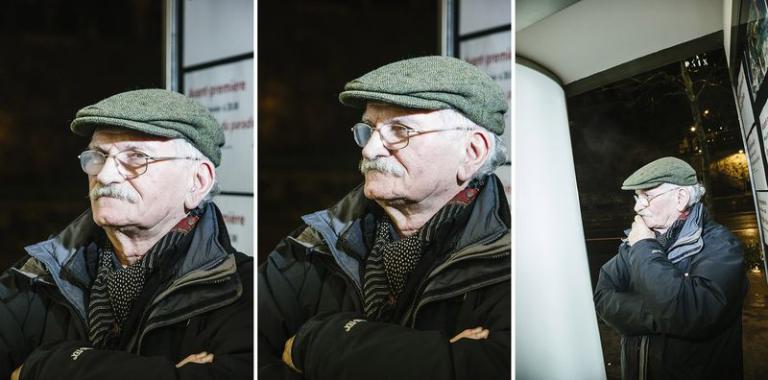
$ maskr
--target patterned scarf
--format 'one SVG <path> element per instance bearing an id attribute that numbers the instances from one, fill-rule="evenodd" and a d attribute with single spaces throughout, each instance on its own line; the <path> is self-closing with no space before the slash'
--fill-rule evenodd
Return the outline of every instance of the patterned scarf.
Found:
<path id="1" fill-rule="evenodd" d="M 666 251 L 672 243 L 676 240 L 685 222 L 685 219 L 678 219 L 670 226 L 664 234 L 654 231 L 657 240 Z"/>
<path id="2" fill-rule="evenodd" d="M 198 214 L 191 214 L 180 222 L 135 263 L 123 268 L 116 256 L 113 247 L 107 238 L 99 251 L 99 262 L 96 277 L 92 285 L 88 311 L 89 333 L 89 340 L 97 348 L 115 348 L 119 340 L 125 322 L 130 314 L 134 302 L 142 293 L 146 279 L 156 266 L 159 258 L 162 253 L 172 249 L 192 230 L 199 219 Z"/>
<path id="3" fill-rule="evenodd" d="M 363 290 L 364 294 L 364 311 L 369 318 L 381 321 L 391 320 L 398 299 L 406 288 L 410 275 L 420 262 L 426 245 L 433 240 L 440 228 L 450 225 L 452 220 L 474 200 L 483 184 L 479 181 L 475 181 L 463 190 L 444 206 L 423 226 L 415 234 L 399 239 L 390 219 L 386 215 L 378 222 L 374 239 L 373 247 L 366 261 Z"/>

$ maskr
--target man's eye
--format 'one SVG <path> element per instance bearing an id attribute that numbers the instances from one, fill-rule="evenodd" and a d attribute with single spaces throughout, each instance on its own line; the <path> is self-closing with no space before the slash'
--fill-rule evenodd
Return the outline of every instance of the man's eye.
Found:
<path id="1" fill-rule="evenodd" d="M 411 128 L 401 125 L 397 124 L 393 124 L 391 127 L 394 134 L 398 136 L 402 136 L 404 137 L 408 135 L 408 133 L 411 129 Z"/>
<path id="2" fill-rule="evenodd" d="M 129 164 L 143 164 L 149 156 L 149 155 L 139 151 L 129 151 L 127 152 L 123 152 L 122 157 L 125 162 Z"/>
<path id="3" fill-rule="evenodd" d="M 134 158 L 145 158 L 149 157 L 148 155 L 142 152 L 138 151 L 130 151 L 129 153 L 128 151 L 129 157 Z"/>

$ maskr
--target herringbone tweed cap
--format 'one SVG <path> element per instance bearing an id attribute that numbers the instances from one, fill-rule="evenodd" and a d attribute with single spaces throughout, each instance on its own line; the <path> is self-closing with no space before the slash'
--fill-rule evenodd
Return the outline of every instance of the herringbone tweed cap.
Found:
<path id="1" fill-rule="evenodd" d="M 181 94 L 163 89 L 142 89 L 120 93 L 83 108 L 78 111 L 69 128 L 76 134 L 88 137 L 92 135 L 96 127 L 114 127 L 130 129 L 151 135 L 172 138 L 182 138 L 186 139 L 217 166 L 220 164 L 222 147 L 225 141 L 224 134 L 219 124 L 204 105 Z"/>
<path id="2" fill-rule="evenodd" d="M 407 108 L 430 110 L 455 109 L 480 126 L 498 135 L 504 132 L 504 114 L 507 110 L 508 104 L 503 91 L 488 75 L 475 66 L 460 59 L 442 56 L 427 56 L 398 61 L 378 68 L 346 84 L 339 97 L 342 104 L 358 108 L 364 108 L 367 102 L 380 102 Z"/>
<path id="3" fill-rule="evenodd" d="M 627 178 L 623 183 L 621 188 L 624 190 L 640 190 L 652 188 L 660 185 L 664 183 L 668 183 L 681 186 L 689 186 L 697 183 L 696 171 L 689 164 L 682 160 L 674 157 L 663 157 L 652 162 L 640 168 Z"/>

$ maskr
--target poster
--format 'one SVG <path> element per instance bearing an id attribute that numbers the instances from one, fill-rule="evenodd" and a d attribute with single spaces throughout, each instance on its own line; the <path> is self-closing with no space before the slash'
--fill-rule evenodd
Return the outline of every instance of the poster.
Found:
<path id="1" fill-rule="evenodd" d="M 253 174 L 254 128 L 253 96 L 254 92 L 253 79 L 253 58 L 186 73 L 184 79 L 184 93 L 205 105 L 221 125 L 225 135 L 225 144 L 222 148 L 222 164 L 216 171 L 222 192 L 253 193 Z"/>
<path id="2" fill-rule="evenodd" d="M 768 190 L 768 186 L 766 184 L 766 176 L 763 163 L 760 145 L 758 139 L 758 134 L 756 128 L 747 138 L 747 149 L 749 162 L 749 166 L 751 171 L 752 185 L 755 190 Z"/>
<path id="3" fill-rule="evenodd" d="M 743 69 L 740 68 L 739 71 L 737 88 L 736 93 L 737 109 L 741 118 L 743 135 L 747 136 L 754 122 L 754 116 L 747 83 L 745 78 Z"/>
<path id="4" fill-rule="evenodd" d="M 754 99 L 757 99 L 768 71 L 768 17 L 768 9 L 764 0 L 749 0 L 742 4 L 747 7 L 748 19 L 746 25 L 745 39 L 746 59 L 749 77 L 749 87 Z"/>
<path id="5" fill-rule="evenodd" d="M 253 197 L 236 196 L 226 195 L 217 195 L 214 199 L 214 201 L 221 211 L 229 233 L 231 244 L 239 251 L 249 255 L 253 257 L 254 251 L 253 231 L 254 229 L 254 220 Z"/>
<path id="6" fill-rule="evenodd" d="M 768 192 L 755 192 L 757 198 L 756 203 L 758 207 L 758 212 L 760 220 L 760 225 L 762 228 L 761 232 L 764 240 L 768 235 L 768 231 L 765 229 L 768 228 Z"/>

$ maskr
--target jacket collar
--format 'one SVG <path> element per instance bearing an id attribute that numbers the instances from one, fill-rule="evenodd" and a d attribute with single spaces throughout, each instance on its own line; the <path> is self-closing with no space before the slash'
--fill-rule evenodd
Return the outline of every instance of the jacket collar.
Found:
<path id="1" fill-rule="evenodd" d="M 62 232 L 48 240 L 24 248 L 30 256 L 43 263 L 46 269 L 63 295 L 75 308 L 85 320 L 87 307 L 85 294 L 92 280 L 87 268 L 87 261 L 97 255 L 95 240 L 100 232 L 100 227 L 93 222 L 89 208 L 65 228 Z M 220 212 L 213 202 L 208 202 L 194 232 L 190 247 L 176 270 L 176 277 L 181 277 L 192 271 L 222 262 L 233 249 L 230 244 L 226 229 L 221 227 L 223 222 Z"/>
<path id="2" fill-rule="evenodd" d="M 333 257 L 347 275 L 354 280 L 357 285 L 361 286 L 359 271 L 360 262 L 364 260 L 368 251 L 364 232 L 374 224 L 375 214 L 383 212 L 379 206 L 366 198 L 363 193 L 363 186 L 359 185 L 340 201 L 331 208 L 303 216 L 303 221 L 322 235 Z M 478 195 L 465 228 L 457 244 L 455 251 L 459 251 L 473 244 L 494 241 L 510 230 L 510 212 L 502 184 L 496 175 L 491 174 L 486 178 L 486 183 Z"/>

